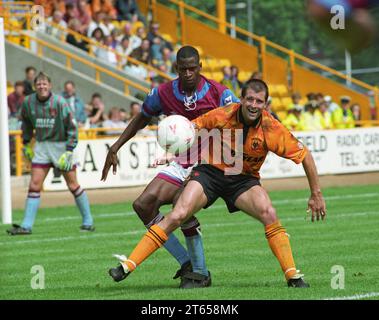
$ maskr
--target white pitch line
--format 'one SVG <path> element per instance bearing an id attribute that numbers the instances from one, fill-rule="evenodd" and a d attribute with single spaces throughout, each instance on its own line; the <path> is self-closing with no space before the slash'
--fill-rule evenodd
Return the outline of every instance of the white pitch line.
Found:
<path id="1" fill-rule="evenodd" d="M 371 293 L 363 294 L 356 294 L 352 296 L 335 297 L 329 298 L 325 298 L 322 300 L 358 300 L 368 298 L 377 297 L 379 296 L 379 292 L 369 292 Z"/>
<path id="2" fill-rule="evenodd" d="M 11 245 L 29 243 L 41 243 L 48 242 L 65 241 L 85 239 L 104 237 L 121 236 L 128 235 L 143 234 L 144 231 L 141 226 L 141 230 L 135 231 L 124 232 L 96 233 L 84 235 L 78 236 L 61 237 L 42 239 L 33 239 L 17 241 L 4 241 L 0 242 L 0 246 L 7 245 Z M 333 216 L 332 215 L 332 219 L 337 218 L 353 217 L 358 216 L 362 216 L 372 214 L 377 214 L 377 211 L 366 211 L 368 212 L 363 212 L 343 213 Z M 219 223 L 210 223 L 206 225 L 208 229 L 209 228 L 216 227 L 214 228 L 229 226 L 233 226 L 246 225 L 246 221 L 243 222 Z M 282 221 L 296 221 L 305 220 L 304 217 L 290 217 L 279 219 Z"/>
<path id="3" fill-rule="evenodd" d="M 361 195 L 354 194 L 339 196 L 329 196 L 325 197 L 325 201 L 332 200 L 337 200 L 353 198 L 372 197 L 379 197 L 379 193 L 369 193 L 365 194 L 359 194 Z M 137 214 L 133 211 L 129 211 L 125 212 L 109 213 L 96 214 L 92 215 L 96 218 L 108 218 L 127 216 L 133 216 Z M 75 220 L 80 219 L 79 213 L 77 216 L 67 216 L 48 218 L 42 218 L 41 221 L 54 221 Z M 280 204 L 284 204 L 294 202 L 307 202 L 309 198 L 294 198 L 296 199 L 276 200 L 272 201 L 274 205 Z M 214 205 L 209 208 L 221 209 L 225 207 L 225 205 Z"/>

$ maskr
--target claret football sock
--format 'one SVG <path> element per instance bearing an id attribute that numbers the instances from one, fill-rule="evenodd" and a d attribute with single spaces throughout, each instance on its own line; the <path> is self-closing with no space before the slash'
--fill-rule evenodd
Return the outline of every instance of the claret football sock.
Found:
<path id="1" fill-rule="evenodd" d="M 166 242 L 168 238 L 167 234 L 157 225 L 152 225 L 148 230 L 128 258 L 128 259 L 122 262 L 125 271 L 126 268 L 130 272 L 134 271 L 136 267 L 142 263 L 146 259 Z"/>
<path id="2" fill-rule="evenodd" d="M 40 192 L 35 192 L 31 190 L 29 190 L 28 195 L 26 201 L 24 217 L 21 227 L 27 229 L 31 230 L 40 204 Z"/>
<path id="3" fill-rule="evenodd" d="M 78 207 L 82 217 L 82 225 L 87 226 L 92 226 L 93 224 L 93 220 L 90 209 L 89 201 L 86 192 L 79 186 L 76 190 L 72 191 L 73 196 L 74 194 L 76 204 Z"/>
<path id="4" fill-rule="evenodd" d="M 186 243 L 188 249 L 188 253 L 191 259 L 192 269 L 194 273 L 198 273 L 208 277 L 209 273 L 206 266 L 203 246 L 201 233 L 200 230 L 200 225 L 197 219 L 195 219 L 188 223 L 183 224 L 181 228 L 183 233 L 185 237 Z"/>
<path id="5" fill-rule="evenodd" d="M 281 224 L 279 220 L 271 224 L 265 226 L 265 234 L 268 241 L 270 247 L 272 251 L 278 260 L 284 273 L 286 280 L 288 280 L 295 276 L 297 272 L 294 261 L 290 244 L 289 238 L 284 227 Z"/>
<path id="6" fill-rule="evenodd" d="M 181 266 L 190 260 L 190 258 L 187 252 L 187 251 L 179 241 L 177 237 L 172 232 L 169 236 L 167 241 L 163 245 L 168 252 L 176 259 Z M 150 228 L 153 224 L 157 224 L 159 222 L 163 219 L 163 215 L 159 213 L 149 224 L 145 225 L 147 227 L 145 228 Z"/>

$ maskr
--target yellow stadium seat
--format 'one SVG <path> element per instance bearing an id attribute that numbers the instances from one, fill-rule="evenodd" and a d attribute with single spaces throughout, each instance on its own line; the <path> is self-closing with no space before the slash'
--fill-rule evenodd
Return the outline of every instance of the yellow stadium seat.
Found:
<path id="1" fill-rule="evenodd" d="M 275 112 L 279 110 L 281 106 L 281 102 L 280 98 L 274 97 L 273 98 L 272 96 L 271 101 L 272 110 L 275 111 Z"/>
<path id="2" fill-rule="evenodd" d="M 281 99 L 282 105 L 286 107 L 286 111 L 288 108 L 288 106 L 292 104 L 292 99 L 289 97 L 282 97 Z"/>
<path id="3" fill-rule="evenodd" d="M 229 59 L 218 59 L 215 61 L 218 61 L 218 64 L 220 67 L 229 66 L 230 68 L 231 64 L 231 63 Z"/>
<path id="4" fill-rule="evenodd" d="M 287 116 L 287 112 L 285 111 L 279 111 L 277 112 L 276 113 L 276 114 L 279 118 L 282 122 Z"/>
<path id="5" fill-rule="evenodd" d="M 212 75 L 212 79 L 218 82 L 220 82 L 223 78 L 223 73 L 221 72 L 213 72 Z"/>
<path id="6" fill-rule="evenodd" d="M 114 20 L 111 22 L 113 26 L 117 29 L 121 29 L 120 26 L 121 28 L 120 22 L 116 20 Z"/>
<path id="7" fill-rule="evenodd" d="M 170 34 L 165 34 L 167 33 L 163 34 L 162 35 L 163 39 L 167 41 L 168 42 L 172 43 L 174 42 Z"/>
<path id="8" fill-rule="evenodd" d="M 269 95 L 272 97 L 278 97 L 278 93 L 276 89 L 276 85 L 268 84 L 269 91 Z"/>
<path id="9" fill-rule="evenodd" d="M 211 78 L 213 77 L 211 72 L 202 72 L 202 75 L 205 75 L 203 76 L 209 79 L 213 79 Z"/>
<path id="10" fill-rule="evenodd" d="M 278 84 L 277 86 L 276 84 L 276 89 L 278 93 L 279 96 L 281 97 L 285 97 L 289 95 L 287 86 L 283 84 Z"/>
<path id="11" fill-rule="evenodd" d="M 208 60 L 208 67 L 212 72 L 216 71 L 217 72 L 221 71 L 221 66 L 219 64 L 218 60 L 213 58 L 209 59 Z"/>
<path id="12" fill-rule="evenodd" d="M 241 82 L 245 82 L 250 78 L 251 74 L 251 72 L 247 71 L 240 71 L 238 77 Z"/>

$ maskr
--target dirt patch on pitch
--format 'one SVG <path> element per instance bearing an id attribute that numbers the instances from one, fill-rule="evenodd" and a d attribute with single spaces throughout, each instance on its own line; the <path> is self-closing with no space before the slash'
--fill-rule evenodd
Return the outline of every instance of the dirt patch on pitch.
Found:
<path id="1" fill-rule="evenodd" d="M 144 190 L 145 186 L 139 187 L 86 190 L 91 204 L 109 204 L 135 200 L 138 196 Z M 370 172 L 372 173 L 340 175 L 320 176 L 321 188 L 329 187 L 354 185 L 379 184 L 379 172 Z M 307 179 L 304 177 L 299 178 L 262 180 L 262 184 L 267 191 L 280 190 L 292 190 L 305 189 L 309 188 Z M 69 191 L 60 191 L 58 192 L 43 192 L 41 195 L 41 207 L 52 207 L 68 205 L 74 205 L 73 197 Z M 28 181 L 28 177 L 23 177 L 21 181 L 12 180 L 12 209 L 23 209 L 27 193 Z"/>

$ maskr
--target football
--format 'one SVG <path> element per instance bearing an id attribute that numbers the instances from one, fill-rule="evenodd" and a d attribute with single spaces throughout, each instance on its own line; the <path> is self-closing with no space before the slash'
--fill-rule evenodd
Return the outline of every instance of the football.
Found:
<path id="1" fill-rule="evenodd" d="M 158 128 L 157 139 L 160 146 L 166 151 L 173 154 L 177 154 L 185 151 L 193 144 L 195 137 L 195 130 L 193 124 L 186 118 L 180 115 L 172 115 L 165 118 L 158 124 Z"/>

